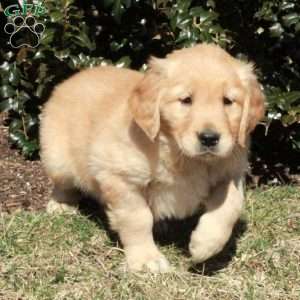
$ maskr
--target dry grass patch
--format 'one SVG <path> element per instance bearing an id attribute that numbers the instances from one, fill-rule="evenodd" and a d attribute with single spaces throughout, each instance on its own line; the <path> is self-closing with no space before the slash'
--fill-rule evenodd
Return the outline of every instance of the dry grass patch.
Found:
<path id="1" fill-rule="evenodd" d="M 237 226 L 235 236 L 223 252 L 219 256 L 200 266 L 192 267 L 185 250 L 178 246 L 179 241 L 160 247 L 175 267 L 174 273 L 160 275 L 146 274 L 129 274 L 124 271 L 123 254 L 116 241 L 112 240 L 100 219 L 92 219 L 84 215 L 68 216 L 50 216 L 44 213 L 21 213 L 0 216 L 0 299 L 6 300 L 19 299 L 25 300 L 64 299 L 228 299 L 270 299 L 274 300 L 300 299 L 300 240 L 299 236 L 300 200 L 299 188 L 293 187 L 260 189 L 249 192 L 243 221 Z M 184 232 L 176 232 L 178 239 L 185 236 Z"/>

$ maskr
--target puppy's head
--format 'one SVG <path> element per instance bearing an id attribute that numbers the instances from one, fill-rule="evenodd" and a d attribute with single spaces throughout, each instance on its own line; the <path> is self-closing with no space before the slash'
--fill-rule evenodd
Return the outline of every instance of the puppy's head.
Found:
<path id="1" fill-rule="evenodd" d="M 135 121 L 152 141 L 154 140 L 160 131 L 173 137 L 181 151 L 189 157 L 209 158 L 218 156 L 225 157 L 230 154 L 235 145 L 239 144 L 244 147 L 249 133 L 253 130 L 257 123 L 264 116 L 264 97 L 253 71 L 253 66 L 235 59 L 219 47 L 214 45 L 203 44 L 192 48 L 179 50 L 172 53 L 165 59 L 151 58 L 150 67 L 143 79 L 136 88 L 130 100 L 130 107 Z"/>

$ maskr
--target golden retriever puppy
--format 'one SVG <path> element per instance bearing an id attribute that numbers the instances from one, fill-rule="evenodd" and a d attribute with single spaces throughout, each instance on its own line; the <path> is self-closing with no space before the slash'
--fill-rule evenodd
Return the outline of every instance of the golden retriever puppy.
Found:
<path id="1" fill-rule="evenodd" d="M 211 44 L 202 44 L 191 48 L 175 51 L 163 59 L 151 58 L 149 70 L 144 74 L 134 71 L 112 67 L 98 67 L 80 72 L 64 82 L 56 88 L 44 109 L 41 122 L 41 157 L 46 170 L 54 184 L 54 191 L 48 206 L 48 212 L 63 211 L 77 203 L 74 187 L 91 194 L 104 204 L 112 228 L 117 231 L 124 248 L 129 270 L 137 271 L 145 268 L 154 272 L 164 272 L 170 269 L 168 261 L 155 244 L 152 233 L 153 222 L 159 219 L 173 217 L 181 219 L 193 215 L 202 204 L 206 209 L 191 237 L 189 248 L 193 261 L 202 262 L 221 251 L 231 235 L 233 227 L 241 213 L 244 198 L 242 184 L 243 174 L 247 166 L 247 148 L 249 134 L 264 115 L 264 97 L 253 71 L 253 66 L 235 59 L 219 47 Z"/>

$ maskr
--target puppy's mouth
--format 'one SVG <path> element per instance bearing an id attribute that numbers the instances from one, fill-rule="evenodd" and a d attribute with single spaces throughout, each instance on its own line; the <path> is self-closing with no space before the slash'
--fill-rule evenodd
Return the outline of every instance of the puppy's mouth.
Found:
<path id="1" fill-rule="evenodd" d="M 199 155 L 217 155 L 218 151 L 217 146 L 211 147 L 209 147 L 201 146 L 200 150 Z"/>
<path id="2" fill-rule="evenodd" d="M 198 159 L 209 160 L 220 159 L 228 157 L 231 153 L 233 149 L 233 146 L 229 147 L 223 148 L 225 147 L 214 146 L 216 147 L 201 147 L 197 155 L 200 158 Z"/>
<path id="3" fill-rule="evenodd" d="M 188 157 L 193 158 L 191 159 L 202 160 L 212 160 L 216 159 L 221 156 L 216 148 L 218 147 L 215 147 L 215 149 L 207 148 L 205 149 L 201 148 L 200 151 L 194 152 L 195 153 L 190 153 L 182 149 L 183 150 L 182 152 Z"/>
<path id="4" fill-rule="evenodd" d="M 220 156 L 217 149 L 216 149 L 217 147 L 210 148 L 206 147 L 205 148 L 201 148 L 200 152 L 195 156 L 199 157 L 201 159 L 210 160 L 216 158 Z"/>

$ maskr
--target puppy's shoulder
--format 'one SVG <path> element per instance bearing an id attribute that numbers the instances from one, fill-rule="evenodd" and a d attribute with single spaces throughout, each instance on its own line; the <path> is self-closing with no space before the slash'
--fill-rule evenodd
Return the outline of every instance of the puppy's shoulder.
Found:
<path id="1" fill-rule="evenodd" d="M 99 66 L 87 69 L 86 69 L 79 72 L 71 77 L 70 80 L 75 81 L 86 81 L 98 82 L 99 85 L 102 82 L 109 82 L 112 84 L 121 84 L 125 82 L 130 85 L 135 83 L 142 79 L 143 74 L 137 71 L 132 70 L 125 68 L 120 68 L 113 66 Z"/>

